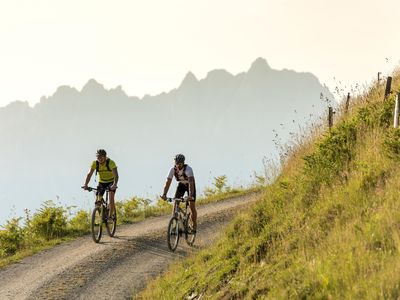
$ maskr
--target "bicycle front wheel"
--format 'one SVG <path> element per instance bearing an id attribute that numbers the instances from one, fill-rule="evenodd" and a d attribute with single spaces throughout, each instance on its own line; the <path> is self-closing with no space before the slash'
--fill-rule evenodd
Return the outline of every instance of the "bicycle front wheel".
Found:
<path id="1" fill-rule="evenodd" d="M 102 211 L 100 207 L 96 207 L 93 209 L 92 216 L 91 225 L 92 237 L 95 243 L 99 243 L 100 240 L 102 235 L 102 228 L 103 220 Z"/>
<path id="2" fill-rule="evenodd" d="M 111 218 L 107 218 L 106 228 L 107 228 L 108 235 L 111 237 L 113 237 L 115 233 L 117 224 L 117 220 L 115 212 L 114 212 L 112 217 Z"/>
<path id="3" fill-rule="evenodd" d="M 177 218 L 176 217 L 172 217 L 170 221 L 169 221 L 167 233 L 167 240 L 168 246 L 171 251 L 175 251 L 175 250 L 177 247 L 179 240 L 179 223 Z"/>
<path id="4" fill-rule="evenodd" d="M 191 213 L 189 212 L 186 217 L 185 222 L 185 239 L 187 243 L 189 246 L 193 246 L 195 240 L 196 234 L 196 233 L 192 231 L 193 227 L 192 221 L 191 218 Z"/>

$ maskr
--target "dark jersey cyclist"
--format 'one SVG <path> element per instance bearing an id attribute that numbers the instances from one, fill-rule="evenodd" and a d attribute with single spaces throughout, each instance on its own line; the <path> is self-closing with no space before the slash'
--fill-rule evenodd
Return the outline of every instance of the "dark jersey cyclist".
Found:
<path id="1" fill-rule="evenodd" d="M 99 182 L 97 188 L 97 200 L 104 195 L 106 189 L 109 188 L 110 190 L 110 217 L 112 217 L 115 210 L 115 194 L 119 177 L 116 165 L 114 161 L 107 157 L 107 152 L 103 149 L 98 149 L 96 155 L 96 159 L 97 160 L 93 161 L 87 174 L 83 188 L 86 190 L 88 189 L 88 185 L 92 176 L 94 172 L 98 173 L 98 180 Z"/>
<path id="2" fill-rule="evenodd" d="M 197 223 L 197 213 L 195 205 L 196 195 L 196 191 L 195 180 L 193 170 L 189 165 L 185 164 L 185 156 L 182 154 L 177 154 L 174 159 L 175 163 L 175 166 L 171 168 L 167 176 L 167 179 L 164 187 L 164 191 L 162 196 L 163 200 L 167 198 L 167 194 L 173 178 L 174 176 L 178 182 L 177 191 L 176 189 L 175 198 L 182 198 L 187 191 L 188 197 L 189 205 L 191 212 L 193 226 L 192 230 L 196 233 Z"/>

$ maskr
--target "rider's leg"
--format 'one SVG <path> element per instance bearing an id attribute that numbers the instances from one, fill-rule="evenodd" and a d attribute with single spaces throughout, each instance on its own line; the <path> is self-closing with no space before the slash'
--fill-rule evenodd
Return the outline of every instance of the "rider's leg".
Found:
<path id="1" fill-rule="evenodd" d="M 175 213 L 177 203 L 174 201 L 173 210 L 172 211 L 172 215 L 176 214 Z"/>
<path id="2" fill-rule="evenodd" d="M 189 201 L 189 204 L 191 212 L 191 216 L 193 224 L 193 230 L 196 230 L 197 228 L 197 211 L 195 205 L 195 201 Z"/>
<path id="3" fill-rule="evenodd" d="M 110 213 L 109 217 L 112 217 L 115 212 L 116 214 L 115 205 L 115 191 L 111 191 L 109 192 L 110 200 Z"/>
<path id="4" fill-rule="evenodd" d="M 97 187 L 96 198 L 96 205 L 99 206 L 100 206 L 102 202 L 103 196 L 105 192 L 104 186 L 100 183 L 99 183 Z"/>
<path id="5" fill-rule="evenodd" d="M 175 198 L 179 198 L 183 197 L 185 193 L 187 190 L 184 184 L 180 183 L 179 182 L 175 193 Z M 174 208 L 173 213 L 175 212 L 176 206 L 177 205 L 175 201 L 174 204 Z"/>

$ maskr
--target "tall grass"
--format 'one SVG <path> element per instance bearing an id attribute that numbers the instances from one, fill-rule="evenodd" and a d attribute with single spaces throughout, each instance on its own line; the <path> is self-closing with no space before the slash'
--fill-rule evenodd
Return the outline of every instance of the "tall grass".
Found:
<path id="1" fill-rule="evenodd" d="M 284 299 L 288 298 L 315 299 L 371 299 L 382 298 L 399 299 L 400 292 L 400 129 L 392 129 L 394 94 L 384 103 L 382 87 L 374 84 L 368 91 L 354 99 L 348 113 L 339 110 L 334 128 L 321 131 L 309 137 L 293 151 L 285 162 L 280 175 L 265 191 L 259 202 L 247 212 L 236 218 L 224 235 L 213 247 L 206 249 L 178 264 L 173 264 L 167 272 L 152 282 L 137 298 L 144 299 Z M 393 81 L 395 91 L 400 87 L 400 77 L 397 71 Z"/>

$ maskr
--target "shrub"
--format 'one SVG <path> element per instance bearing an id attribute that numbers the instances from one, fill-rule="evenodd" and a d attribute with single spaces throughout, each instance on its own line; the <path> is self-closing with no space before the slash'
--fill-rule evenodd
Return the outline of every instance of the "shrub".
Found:
<path id="1" fill-rule="evenodd" d="M 143 217 L 143 215 L 146 216 L 146 210 L 148 210 L 150 204 L 150 200 L 137 197 L 133 197 L 133 198 L 119 202 L 118 202 L 116 206 L 117 210 L 117 218 L 123 223 L 130 223 L 132 222 L 139 217 Z"/>
<path id="2" fill-rule="evenodd" d="M 90 216 L 88 212 L 80 209 L 70 221 L 69 223 L 73 232 L 85 233 L 89 231 L 90 229 Z"/>
<path id="3" fill-rule="evenodd" d="M 386 155 L 390 158 L 395 160 L 400 161 L 400 129 L 398 128 L 391 128 L 386 134 L 384 138 L 383 145 L 384 150 Z"/>
<path id="4" fill-rule="evenodd" d="M 54 202 L 50 200 L 44 202 L 38 212 L 34 214 L 30 222 L 29 227 L 33 234 L 41 238 L 45 238 L 47 240 L 58 237 L 64 236 L 67 232 L 67 220 L 66 211 L 63 207 L 59 207 L 55 206 Z"/>
<path id="5" fill-rule="evenodd" d="M 21 248 L 23 241 L 24 236 L 23 231 L 19 224 L 20 218 L 14 218 L 9 220 L 3 228 L 5 229 L 0 231 L 0 256 L 3 257 L 15 254 L 17 250 Z"/>
<path id="6" fill-rule="evenodd" d="M 204 193 L 206 197 L 225 192 L 229 192 L 230 188 L 227 185 L 227 176 L 225 175 L 220 175 L 222 176 L 214 177 L 213 188 L 206 188 L 204 192 Z"/>
<path id="7" fill-rule="evenodd" d="M 357 130 L 354 121 L 343 122 L 329 132 L 325 139 L 317 145 L 317 148 L 315 152 L 304 157 L 305 165 L 304 170 L 306 175 L 312 179 L 311 185 L 319 184 L 323 183 L 330 186 L 334 178 L 341 173 L 344 169 L 349 167 L 350 161 L 354 158 L 355 154 L 354 146 L 355 146 L 357 139 Z"/>
<path id="8" fill-rule="evenodd" d="M 139 205 L 138 199 L 134 197 L 132 198 L 127 200 L 121 201 L 116 204 L 117 215 L 117 219 L 121 221 L 123 223 L 128 223 L 132 222 L 135 217 L 137 216 L 137 212 Z"/>

